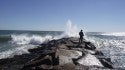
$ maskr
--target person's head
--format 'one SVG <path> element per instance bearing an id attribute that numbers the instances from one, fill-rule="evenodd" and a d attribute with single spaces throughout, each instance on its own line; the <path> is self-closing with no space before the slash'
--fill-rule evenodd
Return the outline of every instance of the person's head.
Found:
<path id="1" fill-rule="evenodd" d="M 81 32 L 83 31 L 82 29 Z"/>

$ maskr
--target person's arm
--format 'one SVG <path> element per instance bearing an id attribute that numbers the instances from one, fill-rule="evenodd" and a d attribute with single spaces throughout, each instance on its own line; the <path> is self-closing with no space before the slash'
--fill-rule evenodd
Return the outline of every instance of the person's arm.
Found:
<path id="1" fill-rule="evenodd" d="M 84 37 L 84 33 L 82 33 L 83 35 Z"/>

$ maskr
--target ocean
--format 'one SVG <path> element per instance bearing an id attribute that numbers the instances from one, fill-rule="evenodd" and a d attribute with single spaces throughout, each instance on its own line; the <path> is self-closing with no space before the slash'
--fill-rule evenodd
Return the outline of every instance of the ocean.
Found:
<path id="1" fill-rule="evenodd" d="M 61 37 L 58 37 L 63 33 L 60 31 L 29 31 L 13 30 L 0 30 L 0 59 L 9 57 L 13 57 L 15 55 L 20 55 L 24 53 L 29 53 L 28 50 L 29 49 L 34 48 L 38 45 L 42 43 L 46 42 L 53 39 L 57 39 Z"/>
<path id="2" fill-rule="evenodd" d="M 124 68 L 125 70 L 125 32 L 107 32 L 109 33 L 105 32 L 89 32 L 87 33 L 86 34 L 86 39 L 91 42 L 95 44 L 94 45 L 98 48 L 97 49 L 101 50 L 104 54 L 104 56 L 108 58 L 109 57 L 110 57 L 113 64 L 114 64 L 114 68 Z"/>
<path id="3" fill-rule="evenodd" d="M 29 31 L 13 30 L 0 30 L 0 59 L 6 58 L 10 58 L 14 56 L 15 55 L 20 55 L 25 53 L 29 53 L 28 50 L 29 49 L 34 48 L 38 45 L 42 43 L 46 43 L 48 41 L 55 39 L 59 39 L 65 37 L 72 37 L 72 34 L 70 32 L 56 31 Z M 104 53 L 105 57 L 110 57 L 112 62 L 113 63 L 115 68 L 125 68 L 125 32 L 107 32 L 109 33 L 105 32 L 84 32 L 85 34 L 84 38 L 88 41 L 92 42 L 97 48 L 98 49 L 102 51 Z M 78 32 L 75 33 L 78 35 Z"/>

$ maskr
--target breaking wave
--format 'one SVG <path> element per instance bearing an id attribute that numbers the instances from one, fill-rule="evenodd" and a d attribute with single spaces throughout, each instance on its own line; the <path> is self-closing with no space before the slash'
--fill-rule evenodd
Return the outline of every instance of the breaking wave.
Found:
<path id="1" fill-rule="evenodd" d="M 113 36 L 125 36 L 125 32 L 115 32 L 111 33 L 104 33 L 101 35 Z"/>
<path id="2" fill-rule="evenodd" d="M 113 61 L 114 67 L 119 68 L 125 67 L 125 60 L 124 62 L 125 58 L 125 46 L 124 48 L 125 44 L 125 39 L 124 35 L 125 37 L 124 33 L 119 34 L 121 33 L 120 32 L 118 33 L 104 33 L 100 34 L 100 33 L 97 34 L 92 36 L 91 34 L 91 36 L 87 36 L 87 38 L 86 39 L 93 43 L 94 43 L 97 48 L 97 49 L 101 50 L 104 54 L 105 57 L 109 58 L 110 56 L 112 63 Z"/>
<path id="3" fill-rule="evenodd" d="M 23 34 L 19 35 L 11 35 L 12 38 L 11 43 L 16 44 L 30 44 L 37 45 L 42 43 L 53 39 L 54 38 L 50 35 L 42 36 L 38 35 L 34 35 L 30 36 L 26 34 Z"/>
<path id="4" fill-rule="evenodd" d="M 28 50 L 29 49 L 35 48 L 35 46 L 33 45 L 21 45 L 15 48 L 10 49 L 6 51 L 0 53 L 0 59 L 6 58 L 10 58 L 14 56 L 15 55 L 21 55 L 25 53 L 29 53 Z"/>
<path id="5" fill-rule="evenodd" d="M 18 44 L 41 44 L 41 43 L 49 41 L 55 39 L 59 39 L 65 37 L 78 37 L 78 30 L 76 26 L 73 26 L 71 21 L 69 19 L 66 25 L 66 30 L 64 31 L 65 32 L 60 35 L 53 36 L 51 35 L 42 36 L 38 35 L 31 35 L 25 34 L 15 35 L 11 35 L 12 41 L 11 39 L 11 43 Z"/>
<path id="6" fill-rule="evenodd" d="M 48 42 L 49 41 L 55 39 L 60 39 L 66 37 L 76 37 L 77 35 L 77 27 L 72 25 L 72 23 L 69 19 L 66 25 L 66 29 L 65 27 L 66 30 L 61 34 L 53 35 L 48 34 L 44 35 L 38 34 L 32 34 L 32 35 L 27 33 L 17 34 L 13 34 L 6 36 L 1 36 L 0 39 L 1 40 L 3 41 L 4 39 L 6 43 L 7 42 L 11 44 L 12 48 L 8 49 L 4 51 L 0 52 L 0 59 L 9 57 L 13 57 L 15 55 L 20 55 L 24 53 L 29 53 L 28 50 L 29 49 L 37 47 L 35 46 L 37 45 Z M 6 47 L 7 48 L 10 46 Z"/>

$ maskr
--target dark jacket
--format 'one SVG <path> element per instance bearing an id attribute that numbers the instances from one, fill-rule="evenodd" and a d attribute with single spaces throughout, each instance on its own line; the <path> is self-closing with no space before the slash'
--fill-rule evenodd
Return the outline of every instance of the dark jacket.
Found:
<path id="1" fill-rule="evenodd" d="M 80 31 L 79 34 L 80 38 L 83 38 L 84 35 L 82 31 Z"/>

